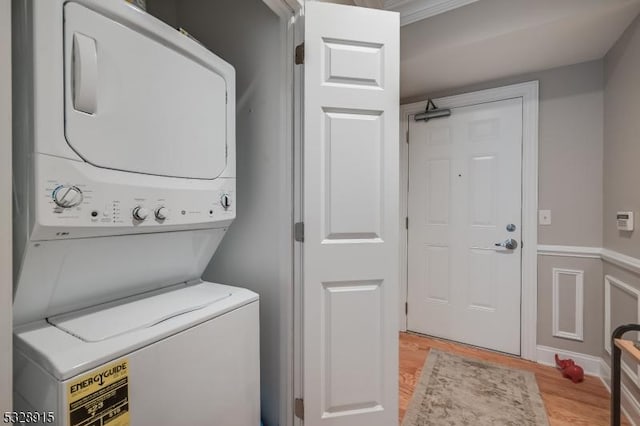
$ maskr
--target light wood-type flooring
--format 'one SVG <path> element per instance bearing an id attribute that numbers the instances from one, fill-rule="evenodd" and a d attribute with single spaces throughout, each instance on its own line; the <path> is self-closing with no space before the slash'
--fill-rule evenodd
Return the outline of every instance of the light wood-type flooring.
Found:
<path id="1" fill-rule="evenodd" d="M 399 420 L 401 421 L 410 402 L 414 388 L 418 381 L 429 350 L 433 348 L 441 350 L 529 371 L 534 373 L 545 405 L 551 426 L 610 425 L 609 411 L 610 397 L 609 393 L 599 378 L 586 375 L 582 383 L 576 384 L 562 377 L 559 371 L 554 368 L 523 360 L 518 358 L 447 341 L 427 337 L 410 333 L 400 333 L 400 400 Z M 625 418 L 622 424 L 629 425 Z"/>

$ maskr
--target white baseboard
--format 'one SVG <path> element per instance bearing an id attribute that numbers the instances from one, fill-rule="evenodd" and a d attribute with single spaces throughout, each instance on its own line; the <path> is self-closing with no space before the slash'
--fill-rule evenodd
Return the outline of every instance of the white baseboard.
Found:
<path id="1" fill-rule="evenodd" d="M 622 411 L 633 426 L 640 424 L 640 403 L 623 383 L 621 386 L 621 401 Z M 610 380 L 611 373 L 609 365 L 602 359 L 600 359 L 600 378 L 607 390 L 611 393 Z"/>
<path id="2" fill-rule="evenodd" d="M 602 358 L 580 353 L 538 345 L 536 348 L 537 353 L 536 360 L 539 363 L 544 365 L 555 366 L 555 360 L 554 355 L 557 354 L 561 359 L 569 358 L 573 359 L 577 364 L 581 366 L 586 374 L 594 376 L 601 377 L 601 364 Z"/>

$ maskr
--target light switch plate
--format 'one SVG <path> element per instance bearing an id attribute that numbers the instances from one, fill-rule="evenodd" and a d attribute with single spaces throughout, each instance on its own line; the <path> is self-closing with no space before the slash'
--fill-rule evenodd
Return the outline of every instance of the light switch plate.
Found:
<path id="1" fill-rule="evenodd" d="M 551 225 L 551 210 L 539 210 L 539 224 L 542 225 Z"/>

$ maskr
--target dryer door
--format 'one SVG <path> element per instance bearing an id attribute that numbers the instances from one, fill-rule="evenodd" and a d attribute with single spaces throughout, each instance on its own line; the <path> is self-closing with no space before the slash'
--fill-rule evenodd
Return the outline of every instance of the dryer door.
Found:
<path id="1" fill-rule="evenodd" d="M 70 2 L 64 6 L 65 80 L 65 135 L 68 143 L 84 160 L 98 167 L 156 175 L 214 180 L 226 167 L 227 107 L 227 82 L 211 65 L 212 61 L 223 61 L 203 49 L 201 57 L 194 56 L 192 52 L 182 51 L 173 44 L 144 29 L 153 18 L 147 15 L 138 16 L 140 22 L 116 20 L 76 3 Z"/>

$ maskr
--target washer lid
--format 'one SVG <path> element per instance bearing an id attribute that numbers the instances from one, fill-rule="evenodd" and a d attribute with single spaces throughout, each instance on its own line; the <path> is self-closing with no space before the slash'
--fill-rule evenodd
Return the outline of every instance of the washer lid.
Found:
<path id="1" fill-rule="evenodd" d="M 204 283 L 182 286 L 151 296 L 139 296 L 118 301 L 111 304 L 48 318 L 48 322 L 59 329 L 86 342 L 98 342 L 138 330 L 148 328 L 174 317 L 204 308 L 231 296 L 229 289 L 222 286 L 218 286 Z"/>

